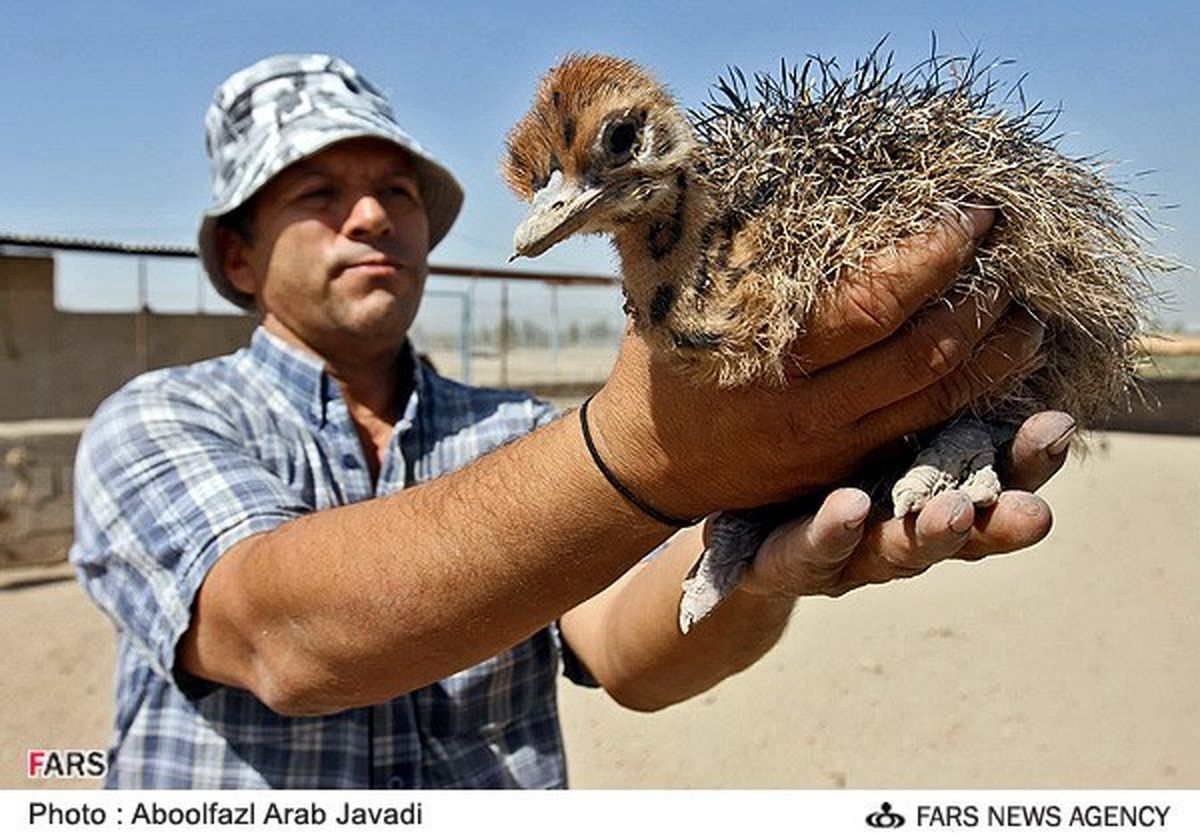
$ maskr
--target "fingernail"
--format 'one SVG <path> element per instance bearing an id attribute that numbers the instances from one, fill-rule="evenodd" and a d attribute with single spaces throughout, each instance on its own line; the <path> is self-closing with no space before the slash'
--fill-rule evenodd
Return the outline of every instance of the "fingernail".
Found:
<path id="1" fill-rule="evenodd" d="M 1042 517 L 1044 504 L 1036 498 L 1032 496 L 1020 497 L 1016 503 L 1016 509 L 1024 515 L 1033 518 Z"/>
<path id="2" fill-rule="evenodd" d="M 973 524 L 973 514 L 970 513 L 974 505 L 969 498 L 963 497 L 958 503 L 950 520 L 949 527 L 954 533 L 961 534 L 967 533 L 971 528 Z"/>
<path id="3" fill-rule="evenodd" d="M 860 529 L 864 524 L 871 510 L 871 505 L 869 497 L 863 493 L 857 499 L 857 503 L 859 507 L 855 509 L 853 515 L 844 522 L 844 528 L 849 531 L 854 531 Z"/>
<path id="4" fill-rule="evenodd" d="M 1064 453 L 1068 448 L 1075 435 L 1077 429 L 1076 424 L 1072 421 L 1070 425 L 1054 440 L 1048 444 L 1045 448 L 1046 453 L 1052 457 L 1056 457 Z"/>
<path id="5" fill-rule="evenodd" d="M 983 238 L 990 229 L 994 221 L 995 214 L 992 210 L 976 206 L 963 207 L 963 216 L 966 222 L 967 231 L 973 239 L 977 241 Z"/>
<path id="6" fill-rule="evenodd" d="M 1017 312 L 1017 316 L 1022 320 L 1020 324 L 1022 334 L 1025 338 L 1026 344 L 1032 349 L 1036 349 L 1041 343 L 1045 334 L 1045 325 L 1039 318 L 1022 306 Z"/>
<path id="7" fill-rule="evenodd" d="M 844 528 L 849 531 L 855 531 L 861 529 L 865 523 L 866 520 L 869 513 L 869 506 L 867 511 L 861 514 L 853 517 L 844 522 Z"/>

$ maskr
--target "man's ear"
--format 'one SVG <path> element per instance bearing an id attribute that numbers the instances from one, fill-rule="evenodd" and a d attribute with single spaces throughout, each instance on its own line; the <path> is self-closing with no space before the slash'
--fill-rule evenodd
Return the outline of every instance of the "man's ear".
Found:
<path id="1" fill-rule="evenodd" d="M 250 296 L 257 296 L 257 278 L 248 256 L 249 247 L 238 233 L 223 226 L 218 226 L 215 230 L 216 242 L 221 261 L 223 272 L 235 289 Z"/>

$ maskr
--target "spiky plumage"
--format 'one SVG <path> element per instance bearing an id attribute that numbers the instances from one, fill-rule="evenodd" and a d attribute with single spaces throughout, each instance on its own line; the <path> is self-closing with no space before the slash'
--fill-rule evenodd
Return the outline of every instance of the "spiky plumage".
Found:
<path id="1" fill-rule="evenodd" d="M 1046 324 L 1043 361 L 998 407 L 1023 413 L 1050 406 L 1068 411 L 1086 422 L 1122 402 L 1134 377 L 1134 337 L 1148 292 L 1142 275 L 1165 265 L 1142 250 L 1140 205 L 1107 181 L 1099 162 L 1063 156 L 1048 133 L 1053 117 L 1036 106 L 1011 112 L 996 102 L 998 85 L 976 59 L 932 59 L 904 75 L 874 52 L 847 74 L 820 58 L 749 82 L 732 69 L 688 124 L 663 86 L 632 62 L 601 56 L 570 56 L 543 79 L 531 112 L 511 131 L 503 174 L 517 193 L 530 200 L 557 167 L 564 176 L 622 183 L 623 199 L 589 218 L 575 231 L 612 233 L 621 256 L 627 303 L 638 327 L 679 355 L 697 374 L 714 377 L 725 385 L 782 381 L 788 369 L 788 351 L 815 306 L 843 270 L 860 268 L 868 258 L 968 204 L 995 207 L 999 220 L 958 285 L 983 294 L 1004 288 Z M 621 170 L 598 164 L 596 151 L 606 124 L 620 114 L 633 114 L 645 125 L 639 150 Z"/>

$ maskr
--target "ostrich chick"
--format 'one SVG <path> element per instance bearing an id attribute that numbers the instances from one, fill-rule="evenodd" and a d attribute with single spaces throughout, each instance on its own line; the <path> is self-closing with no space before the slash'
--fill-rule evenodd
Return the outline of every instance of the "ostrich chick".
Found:
<path id="1" fill-rule="evenodd" d="M 815 306 L 843 271 L 861 269 L 869 257 L 972 204 L 998 209 L 997 222 L 955 288 L 980 298 L 1004 291 L 1039 318 L 1046 330 L 1040 360 L 935 434 L 890 491 L 896 517 L 918 510 L 940 490 L 962 488 L 981 506 L 995 502 L 1001 487 L 991 464 L 1020 421 L 1040 408 L 1064 409 L 1086 424 L 1128 396 L 1136 360 L 1133 347 L 1147 270 L 1162 266 L 1142 251 L 1131 213 L 1093 163 L 1065 158 L 1043 136 L 1049 121 L 1035 109 L 1011 116 L 989 103 L 995 86 L 973 59 L 932 59 L 909 74 L 895 76 L 876 51 L 846 75 L 834 63 L 812 58 L 800 71 L 783 67 L 779 78 L 756 76 L 754 93 L 735 69 L 701 111 L 685 114 L 653 76 L 630 61 L 599 55 L 570 56 L 543 77 L 530 112 L 511 129 L 501 170 L 510 187 L 533 206 L 513 239 L 517 255 L 536 256 L 575 233 L 608 233 L 619 252 L 627 310 L 638 330 L 695 376 L 727 387 L 785 384 L 791 348 Z M 730 592 L 779 514 L 760 511 L 722 513 L 714 523 L 709 547 L 686 582 L 679 625 L 685 631 Z"/>

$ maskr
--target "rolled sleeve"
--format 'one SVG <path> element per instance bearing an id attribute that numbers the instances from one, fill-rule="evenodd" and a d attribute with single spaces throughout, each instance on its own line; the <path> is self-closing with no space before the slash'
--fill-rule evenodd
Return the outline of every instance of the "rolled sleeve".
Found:
<path id="1" fill-rule="evenodd" d="M 76 538 L 70 557 L 87 592 L 125 634 L 159 676 L 173 678 L 176 646 L 190 623 L 192 604 L 203 580 L 216 561 L 241 539 L 272 529 L 311 510 L 282 478 L 253 456 L 235 422 L 199 394 L 146 385 L 121 391 L 102 406 L 81 439 L 75 466 Z"/>

